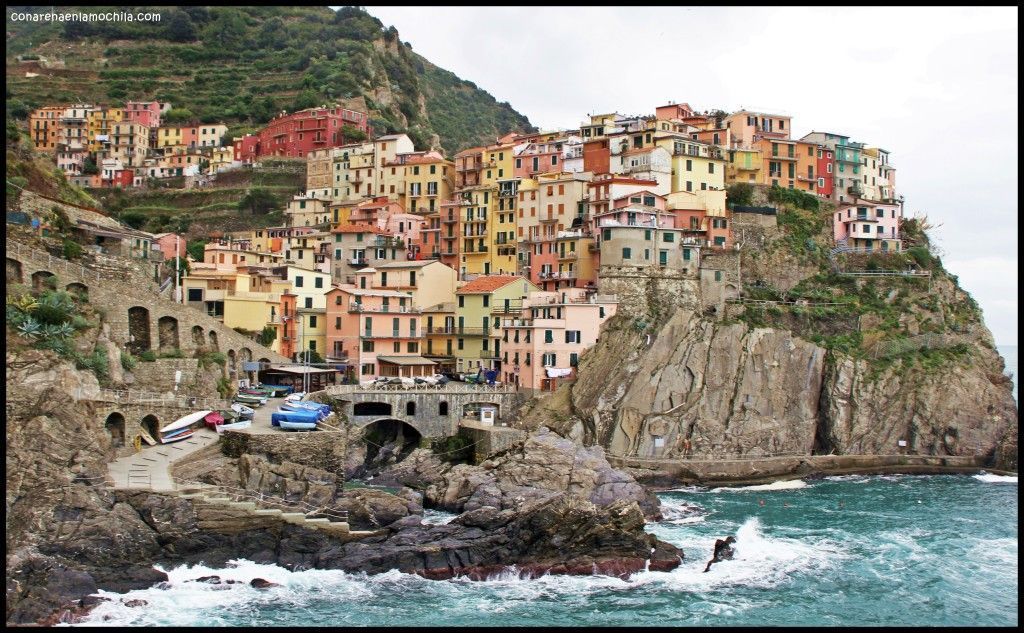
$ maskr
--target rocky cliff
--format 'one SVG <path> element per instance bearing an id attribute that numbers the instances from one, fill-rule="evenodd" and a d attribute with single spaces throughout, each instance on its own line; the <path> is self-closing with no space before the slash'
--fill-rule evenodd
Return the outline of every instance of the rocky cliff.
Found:
<path id="1" fill-rule="evenodd" d="M 697 313 L 687 308 L 698 301 L 675 300 L 675 308 L 654 313 L 647 302 L 627 303 L 608 324 L 597 345 L 581 358 L 577 382 L 546 404 L 535 405 L 520 423 L 526 427 L 547 425 L 566 437 L 605 447 L 612 455 L 662 459 L 708 459 L 822 455 L 883 455 L 988 456 L 990 466 L 1015 468 L 1017 410 L 1005 368 L 977 305 L 933 255 L 921 223 L 914 219 L 903 223 L 909 249 L 904 252 L 829 256 L 828 209 L 817 212 L 780 205 L 778 222 L 745 233 L 741 256 L 744 303 L 726 303 L 722 310 Z M 878 270 L 914 270 L 916 275 L 851 275 Z"/>

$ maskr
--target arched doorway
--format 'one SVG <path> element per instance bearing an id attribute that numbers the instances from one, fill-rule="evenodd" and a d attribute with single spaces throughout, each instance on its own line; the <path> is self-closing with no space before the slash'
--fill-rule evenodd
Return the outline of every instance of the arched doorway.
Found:
<path id="1" fill-rule="evenodd" d="M 161 352 L 169 351 L 180 348 L 178 329 L 178 322 L 176 318 L 169 316 L 163 316 L 158 321 L 158 328 L 159 348 Z"/>
<path id="2" fill-rule="evenodd" d="M 233 377 L 237 372 L 237 358 L 235 350 L 232 349 L 227 351 L 228 364 L 229 372 Z"/>
<path id="3" fill-rule="evenodd" d="M 353 415 L 358 416 L 388 416 L 392 415 L 392 405 L 382 402 L 361 402 L 354 405 Z"/>
<path id="4" fill-rule="evenodd" d="M 407 416 L 415 416 L 416 412 L 416 402 L 412 401 L 407 402 L 405 407 Z"/>
<path id="5" fill-rule="evenodd" d="M 56 276 L 52 273 L 48 271 L 37 271 L 31 275 L 32 286 L 34 291 L 40 292 L 49 289 L 51 290 L 56 289 Z"/>
<path id="6" fill-rule="evenodd" d="M 194 345 L 198 348 L 204 347 L 205 342 L 204 335 L 204 331 L 202 327 L 197 325 L 192 327 L 192 340 Z"/>
<path id="7" fill-rule="evenodd" d="M 125 418 L 121 413 L 113 412 L 107 416 L 104 425 L 105 429 L 111 438 L 111 443 L 113 447 L 118 448 L 125 446 Z"/>
<path id="8" fill-rule="evenodd" d="M 22 266 L 20 261 L 10 258 L 6 258 L 6 282 L 9 284 L 18 284 L 22 283 Z"/>
<path id="9" fill-rule="evenodd" d="M 88 287 L 83 284 L 76 282 L 67 285 L 66 290 L 74 296 L 81 302 L 88 302 Z"/>
<path id="10" fill-rule="evenodd" d="M 150 322 L 149 311 L 145 307 L 135 306 L 128 309 L 128 325 L 130 340 L 128 345 L 129 349 L 133 354 L 138 355 L 151 349 L 150 328 Z"/>
<path id="11" fill-rule="evenodd" d="M 160 441 L 159 436 L 160 421 L 155 415 L 149 414 L 140 421 L 140 425 L 144 431 L 145 431 L 155 440 L 159 442 Z"/>
<path id="12" fill-rule="evenodd" d="M 208 332 L 209 344 L 212 351 L 219 351 L 217 335 L 215 331 L 211 330 Z"/>

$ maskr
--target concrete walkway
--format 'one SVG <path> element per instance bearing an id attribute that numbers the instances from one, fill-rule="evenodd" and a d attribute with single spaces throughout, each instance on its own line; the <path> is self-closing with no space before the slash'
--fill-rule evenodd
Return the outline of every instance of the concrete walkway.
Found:
<path id="1" fill-rule="evenodd" d="M 215 443 L 219 440 L 219 434 L 205 427 L 195 431 L 189 439 L 169 444 L 159 444 L 155 446 L 144 445 L 142 450 L 132 455 L 118 459 L 108 464 L 108 471 L 116 488 L 147 489 L 157 491 L 168 491 L 176 489 L 169 470 L 171 464 L 191 453 Z"/>

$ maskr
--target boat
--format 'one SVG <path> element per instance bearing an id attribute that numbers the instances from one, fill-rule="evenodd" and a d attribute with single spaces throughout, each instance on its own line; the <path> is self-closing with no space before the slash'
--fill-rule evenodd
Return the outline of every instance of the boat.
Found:
<path id="1" fill-rule="evenodd" d="M 302 401 L 304 402 L 285 402 L 280 405 L 282 410 L 299 411 L 311 411 L 321 413 L 325 417 L 331 413 L 331 408 L 329 405 L 312 402 Z"/>
<path id="2" fill-rule="evenodd" d="M 153 446 L 159 444 L 147 431 L 140 429 L 139 434 L 144 441 L 149 445 Z"/>
<path id="3" fill-rule="evenodd" d="M 305 392 L 294 392 L 285 397 L 285 401 L 288 402 L 302 401 L 306 394 Z"/>
<path id="4" fill-rule="evenodd" d="M 172 441 L 176 441 L 193 436 L 193 431 L 189 428 L 182 428 L 167 434 L 162 434 L 160 437 L 161 444 L 171 444 Z"/>
<path id="5" fill-rule="evenodd" d="M 215 429 L 219 432 L 230 430 L 236 430 L 248 428 L 251 426 L 252 422 L 251 420 L 243 420 L 243 421 L 228 424 L 218 425 Z"/>
<path id="6" fill-rule="evenodd" d="M 236 413 L 241 417 L 250 419 L 254 416 L 255 412 L 252 408 L 240 403 L 236 402 L 231 405 L 232 411 Z"/>
<path id="7" fill-rule="evenodd" d="M 214 411 L 208 410 L 199 411 L 183 416 L 170 424 L 160 429 L 160 434 L 164 435 L 171 431 L 188 427 L 197 422 L 198 422 Z"/>
<path id="8" fill-rule="evenodd" d="M 224 423 L 224 416 L 218 412 L 214 411 L 207 415 L 204 419 L 205 424 L 211 428 L 215 428 L 215 427 Z"/>
<path id="9" fill-rule="evenodd" d="M 283 385 L 274 385 L 262 384 L 257 388 L 262 389 L 270 390 L 274 397 L 283 397 L 291 394 L 294 390 L 293 386 Z"/>
<path id="10" fill-rule="evenodd" d="M 295 422 L 286 420 L 280 422 L 280 428 L 287 430 L 314 430 L 318 427 L 316 422 Z"/>
<path id="11" fill-rule="evenodd" d="M 314 423 L 318 422 L 320 418 L 316 412 L 298 411 L 279 411 L 271 414 L 271 426 L 279 426 L 282 421 Z"/>
<path id="12" fill-rule="evenodd" d="M 239 394 L 234 397 L 234 401 L 249 405 L 255 405 L 259 406 L 267 403 L 267 399 L 265 396 L 260 396 L 241 394 Z"/>

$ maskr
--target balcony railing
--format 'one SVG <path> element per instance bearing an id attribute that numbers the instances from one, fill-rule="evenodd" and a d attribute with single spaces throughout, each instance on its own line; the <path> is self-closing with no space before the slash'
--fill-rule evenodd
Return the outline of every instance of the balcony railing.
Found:
<path id="1" fill-rule="evenodd" d="M 491 333 L 491 328 L 452 326 L 432 326 L 424 329 L 425 334 L 441 334 L 467 336 L 489 336 Z"/>
<path id="2" fill-rule="evenodd" d="M 406 314 L 414 314 L 423 312 L 420 308 L 413 306 L 393 306 L 389 305 L 371 306 L 359 303 L 353 302 L 348 305 L 348 312 L 352 313 L 361 312 L 393 313 Z"/>
<path id="3" fill-rule="evenodd" d="M 578 258 L 578 253 L 575 251 L 571 251 L 559 254 L 559 260 L 574 260 Z"/>
<path id="4" fill-rule="evenodd" d="M 419 338 L 423 334 L 423 330 L 412 330 L 409 332 L 403 334 L 401 330 L 390 330 L 383 332 L 376 332 L 365 330 L 360 332 L 360 338 L 374 338 L 378 339 L 387 338 Z"/>
<path id="5" fill-rule="evenodd" d="M 350 265 L 354 266 L 358 266 L 362 267 L 367 266 L 367 260 L 364 258 L 351 258 L 349 261 Z"/>
<path id="6" fill-rule="evenodd" d="M 402 249 L 406 248 L 405 241 L 400 237 L 386 237 L 378 236 L 375 241 L 375 246 L 379 248 L 391 248 Z"/>

